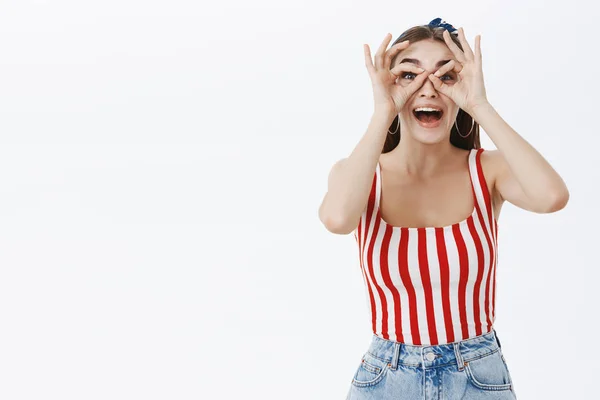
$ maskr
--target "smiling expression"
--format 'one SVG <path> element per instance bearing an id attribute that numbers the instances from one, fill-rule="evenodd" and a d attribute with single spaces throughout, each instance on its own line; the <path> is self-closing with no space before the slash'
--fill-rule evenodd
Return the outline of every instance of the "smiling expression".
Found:
<path id="1" fill-rule="evenodd" d="M 460 108 L 448 97 L 437 91 L 430 80 L 426 79 L 423 84 L 408 100 L 399 114 L 401 127 L 406 128 L 411 132 L 414 138 L 420 141 L 435 142 L 442 140 L 448 136 Z M 445 43 L 430 38 L 413 43 L 397 55 L 392 66 L 402 63 L 410 63 L 433 73 L 449 61 L 456 59 Z M 425 106 L 438 109 L 442 112 L 441 120 L 428 124 L 419 122 L 413 111 L 418 107 Z M 413 72 L 402 71 L 397 80 L 397 85 L 408 86 L 416 76 Z M 457 82 L 458 77 L 456 72 L 452 70 L 439 77 L 446 84 L 451 85 Z"/>

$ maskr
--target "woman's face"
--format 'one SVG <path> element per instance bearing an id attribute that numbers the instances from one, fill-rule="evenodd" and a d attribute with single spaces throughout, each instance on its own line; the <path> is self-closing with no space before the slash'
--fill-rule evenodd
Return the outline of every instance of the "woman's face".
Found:
<path id="1" fill-rule="evenodd" d="M 448 97 L 437 91 L 428 77 L 422 85 L 407 101 L 399 115 L 400 121 L 400 128 L 403 134 L 406 132 L 411 134 L 414 139 L 424 143 L 437 143 L 448 139 L 459 109 L 457 105 Z M 434 73 L 443 65 L 450 60 L 456 60 L 454 56 L 446 44 L 432 39 L 412 43 L 396 56 L 394 66 L 402 62 L 411 63 L 428 71 Z M 420 114 L 424 121 L 419 120 L 413 111 L 417 108 L 425 105 L 442 110 L 442 115 L 439 120 Z M 414 80 L 416 74 L 409 72 L 401 72 L 396 84 L 407 86 Z M 444 75 L 439 77 L 445 84 L 451 85 L 457 82 L 458 77 L 456 71 L 450 71 Z"/>

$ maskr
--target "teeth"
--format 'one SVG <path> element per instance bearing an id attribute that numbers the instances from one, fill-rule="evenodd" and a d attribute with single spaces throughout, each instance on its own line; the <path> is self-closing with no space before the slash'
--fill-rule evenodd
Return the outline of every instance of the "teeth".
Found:
<path id="1" fill-rule="evenodd" d="M 442 110 L 434 108 L 426 107 L 419 107 L 414 110 L 415 112 L 420 111 L 430 111 L 428 112 L 438 111 L 438 112 Z"/>

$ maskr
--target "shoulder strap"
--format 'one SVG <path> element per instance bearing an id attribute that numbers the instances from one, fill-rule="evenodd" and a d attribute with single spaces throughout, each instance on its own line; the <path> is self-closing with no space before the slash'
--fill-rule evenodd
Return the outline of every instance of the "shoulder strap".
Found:
<path id="1" fill-rule="evenodd" d="M 495 231 L 491 198 L 488 188 L 486 179 L 483 170 L 481 162 L 481 154 L 485 151 L 482 147 L 478 149 L 472 149 L 469 158 L 469 165 L 473 187 L 475 196 L 483 217 L 490 232 L 494 232 Z"/>
<path id="2" fill-rule="evenodd" d="M 358 226 L 355 235 L 360 245 L 361 252 L 368 234 L 372 230 L 373 220 L 373 215 L 377 210 L 379 204 L 380 190 L 380 167 L 378 161 L 372 181 L 372 183 L 368 199 L 366 206 L 360 218 Z"/>

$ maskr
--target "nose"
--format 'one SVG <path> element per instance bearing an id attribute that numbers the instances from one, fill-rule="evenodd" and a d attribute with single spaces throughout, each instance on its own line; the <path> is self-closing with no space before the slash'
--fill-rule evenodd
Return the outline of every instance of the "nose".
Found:
<path id="1" fill-rule="evenodd" d="M 418 97 L 421 97 L 434 98 L 438 97 L 438 93 L 433 85 L 433 84 L 429 78 L 426 78 L 423 84 L 419 90 L 417 92 Z"/>

